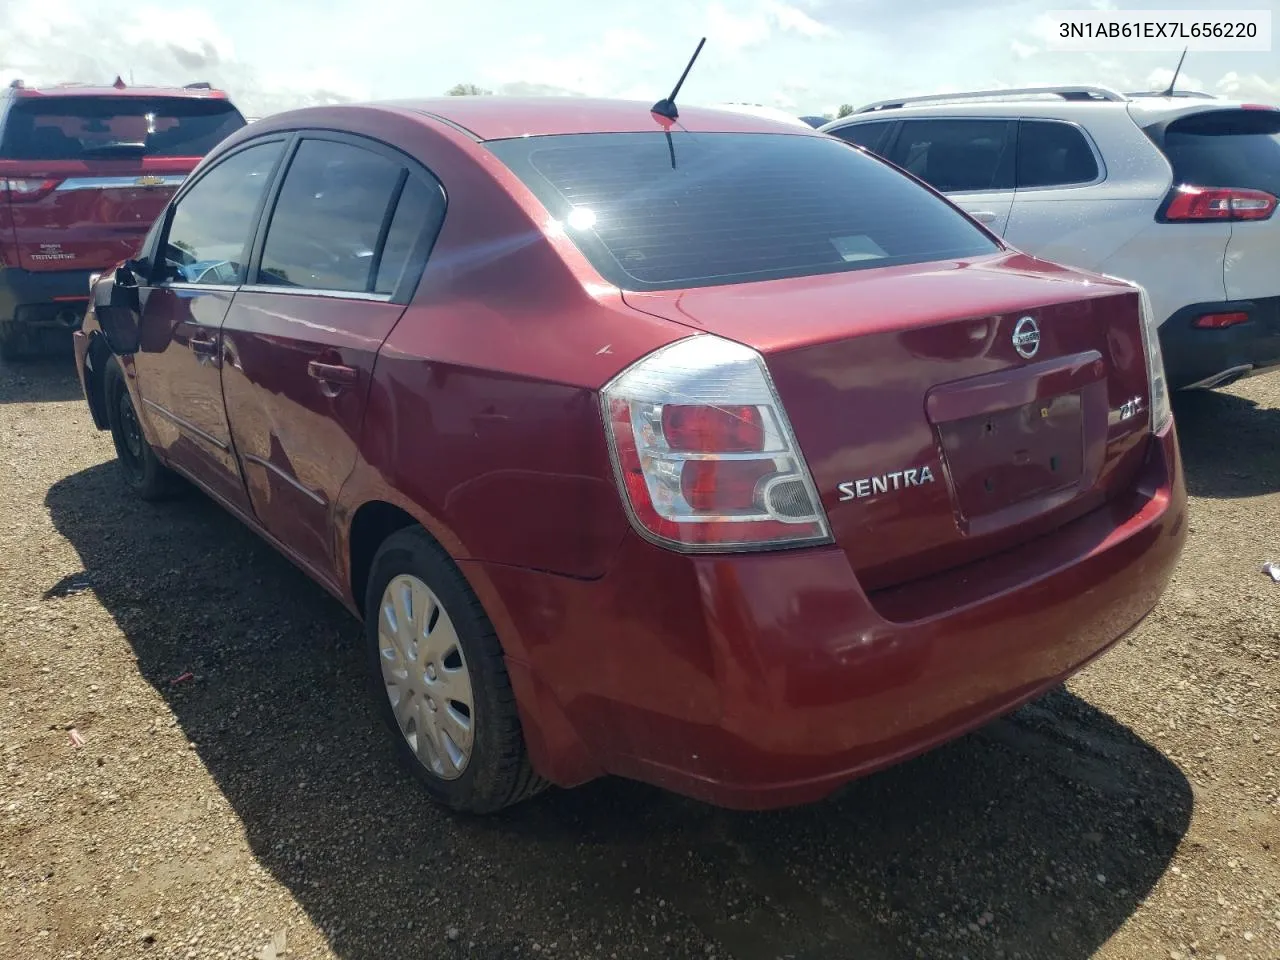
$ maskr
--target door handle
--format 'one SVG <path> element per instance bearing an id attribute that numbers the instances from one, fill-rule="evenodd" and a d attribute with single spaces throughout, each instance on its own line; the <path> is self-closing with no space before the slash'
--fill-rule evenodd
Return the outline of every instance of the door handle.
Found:
<path id="1" fill-rule="evenodd" d="M 358 372 L 355 368 L 342 364 L 327 363 L 322 361 L 313 360 L 308 362 L 307 369 L 308 375 L 320 383 L 322 392 L 329 397 L 335 396 L 343 387 L 356 383 L 358 376 Z"/>
<path id="2" fill-rule="evenodd" d="M 981 223 L 992 223 L 997 217 L 997 213 L 993 211 L 984 211 L 971 211 L 969 215 Z"/>
<path id="3" fill-rule="evenodd" d="M 199 364 L 211 363 L 217 366 L 219 361 L 218 352 L 218 342 L 216 338 L 193 337 L 188 340 L 189 349 L 196 357 Z"/>

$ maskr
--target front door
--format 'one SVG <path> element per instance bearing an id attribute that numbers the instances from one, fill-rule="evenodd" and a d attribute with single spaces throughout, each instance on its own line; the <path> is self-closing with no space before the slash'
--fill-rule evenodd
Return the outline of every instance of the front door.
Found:
<path id="1" fill-rule="evenodd" d="M 343 484 L 355 465 L 362 419 L 378 350 L 400 317 L 421 267 L 425 230 L 433 237 L 443 215 L 444 197 L 440 184 L 387 148 L 355 138 L 318 134 L 302 136 L 288 166 L 247 285 L 237 292 L 223 326 L 225 349 L 223 387 L 231 432 L 242 466 L 252 507 L 262 525 L 322 577 L 334 578 L 333 508 Z"/>
<path id="2" fill-rule="evenodd" d="M 139 348 L 133 358 L 143 415 L 166 460 L 236 508 L 247 512 L 248 503 L 234 451 L 222 395 L 221 373 L 222 361 L 221 326 L 241 278 L 242 269 L 267 188 L 284 147 L 283 139 L 256 144 L 232 154 L 212 167 L 177 200 L 161 233 L 151 279 L 140 289 Z"/>
<path id="3" fill-rule="evenodd" d="M 887 159 L 928 183 L 995 233 L 1003 234 L 1009 218 L 1014 195 L 1016 123 L 1007 119 L 905 119 L 888 150 Z"/>

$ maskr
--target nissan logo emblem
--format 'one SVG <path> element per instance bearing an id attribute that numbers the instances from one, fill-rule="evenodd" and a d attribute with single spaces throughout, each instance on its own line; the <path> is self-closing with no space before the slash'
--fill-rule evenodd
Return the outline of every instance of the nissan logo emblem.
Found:
<path id="1" fill-rule="evenodd" d="M 1035 356 L 1040 346 L 1040 332 L 1037 322 L 1030 316 L 1025 316 L 1017 321 L 1011 338 L 1014 348 L 1021 357 L 1029 359 Z"/>

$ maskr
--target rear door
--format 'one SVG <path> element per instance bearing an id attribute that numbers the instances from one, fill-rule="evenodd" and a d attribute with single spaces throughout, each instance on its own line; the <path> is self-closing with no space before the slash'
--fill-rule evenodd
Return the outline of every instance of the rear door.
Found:
<path id="1" fill-rule="evenodd" d="M 938 118 L 905 120 L 887 150 L 887 159 L 928 183 L 994 232 L 1002 234 L 1007 225 L 1014 194 L 1016 121 L 1001 119 Z"/>
<path id="2" fill-rule="evenodd" d="M 226 357 L 222 382 L 231 431 L 254 511 L 265 528 L 325 578 L 334 578 L 332 509 L 341 487 L 354 465 L 365 403 L 378 350 L 402 314 L 443 217 L 444 193 L 438 181 L 400 154 L 372 141 L 335 134 L 303 135 L 290 162 L 251 269 L 253 281 L 238 292 L 222 327 Z"/>
<path id="3" fill-rule="evenodd" d="M 7 200 L 12 228 L 11 265 L 34 271 L 99 269 L 134 255 L 143 236 L 195 164 L 224 137 L 245 124 L 242 116 L 223 98 L 57 95 L 16 97 L 6 113 L 0 133 L 0 178 L 8 181 Z"/>
<path id="4" fill-rule="evenodd" d="M 1173 168 L 1175 186 L 1228 191 L 1243 191 L 1235 202 L 1255 205 L 1261 200 L 1280 197 L 1280 110 L 1262 108 L 1200 111 L 1171 122 L 1157 139 Z M 1256 219 L 1237 219 L 1216 228 L 1229 231 L 1225 249 L 1223 278 L 1227 300 L 1236 301 L 1280 296 L 1280 219 L 1273 212 Z M 1215 230 L 1214 223 L 1193 223 L 1182 226 L 1182 230 L 1200 229 Z"/>
<path id="5" fill-rule="evenodd" d="M 1131 207 L 1112 197 L 1099 195 L 1095 187 L 1106 178 L 1105 168 L 1090 139 L 1077 124 L 1053 119 L 1024 119 L 1019 121 L 1016 152 L 1016 189 L 1005 239 L 1016 247 L 1046 260 L 1094 270 L 1116 244 L 1106 233 L 1106 220 L 1123 220 Z"/>

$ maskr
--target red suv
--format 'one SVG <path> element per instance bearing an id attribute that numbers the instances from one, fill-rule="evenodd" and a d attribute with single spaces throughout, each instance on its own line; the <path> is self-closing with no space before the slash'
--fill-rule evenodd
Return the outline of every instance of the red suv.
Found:
<path id="1" fill-rule="evenodd" d="M 437 799 L 460 810 L 491 811 L 553 783 L 569 786 L 609 772 L 730 806 L 765 807 L 817 800 L 851 778 L 937 745 L 1035 697 L 1105 650 L 1152 610 L 1178 557 L 1187 527 L 1182 468 L 1147 297 L 1141 287 L 1044 263 L 1012 250 L 929 188 L 863 151 L 815 131 L 744 115 L 688 108 L 674 124 L 641 104 L 573 99 L 455 99 L 313 108 L 271 116 L 229 137 L 191 175 L 134 259 L 98 281 L 75 354 L 94 423 L 112 432 L 126 482 L 145 499 L 169 493 L 176 473 L 204 490 L 363 618 L 372 689 L 401 754 Z"/>
<path id="2" fill-rule="evenodd" d="M 90 273 L 132 256 L 147 229 L 200 158 L 226 136 L 246 124 L 224 93 L 198 83 L 182 89 L 128 88 L 118 79 L 114 87 L 96 88 L 71 84 L 35 90 L 15 81 L 0 97 L 0 357 L 11 359 L 52 336 L 64 337 L 81 322 L 87 301 Z"/>

